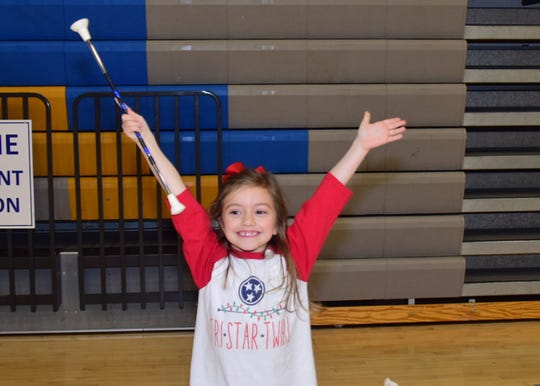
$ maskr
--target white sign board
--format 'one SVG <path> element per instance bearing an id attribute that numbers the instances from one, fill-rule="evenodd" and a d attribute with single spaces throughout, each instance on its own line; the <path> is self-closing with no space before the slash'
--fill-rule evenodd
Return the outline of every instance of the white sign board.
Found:
<path id="1" fill-rule="evenodd" d="M 32 142 L 32 125 L 30 120 L 0 120 L 0 229 L 35 228 L 34 192 L 33 177 Z"/>

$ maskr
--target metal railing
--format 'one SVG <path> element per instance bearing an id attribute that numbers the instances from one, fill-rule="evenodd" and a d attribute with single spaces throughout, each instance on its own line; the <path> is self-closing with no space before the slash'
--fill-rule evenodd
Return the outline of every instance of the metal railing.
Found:
<path id="1" fill-rule="evenodd" d="M 149 303 L 159 303 L 160 308 L 165 308 L 167 303 L 176 303 L 181 309 L 187 297 L 196 297 L 196 291 L 185 289 L 184 278 L 185 264 L 182 257 L 182 241 L 173 228 L 167 212 L 163 208 L 163 198 L 159 184 L 155 180 L 155 190 L 148 196 L 148 187 L 144 188 L 144 178 L 151 175 L 140 153 L 132 160 L 125 161 L 125 143 L 122 147 L 122 136 L 120 111 L 116 109 L 111 113 L 112 102 L 110 93 L 86 93 L 75 99 L 73 106 L 74 157 L 75 163 L 76 230 L 77 238 L 80 306 L 82 311 L 89 305 L 100 305 L 104 311 L 112 304 L 120 304 L 124 310 L 133 302 L 143 308 Z M 158 141 L 167 134 L 172 145 L 172 153 L 167 156 L 184 175 L 181 153 L 190 146 L 189 153 L 194 155 L 194 173 L 197 199 L 201 199 L 202 158 L 201 143 L 201 129 L 215 137 L 215 169 L 219 182 L 222 168 L 222 117 L 221 102 L 215 94 L 205 91 L 181 91 L 177 92 L 139 92 L 123 93 L 123 97 L 132 108 L 146 117 Z M 95 173 L 88 175 L 81 172 L 82 154 L 79 139 L 83 129 L 95 138 Z M 104 160 L 111 154 L 103 154 L 101 139 L 103 134 L 108 131 L 115 136 L 116 165 L 117 175 L 104 175 Z M 104 208 L 108 199 L 104 191 L 104 182 L 106 177 L 115 180 L 118 218 L 106 217 Z M 97 204 L 93 219 L 85 218 L 84 188 L 81 182 L 83 178 L 91 179 L 97 193 L 93 199 Z M 127 195 L 136 195 L 137 217 L 126 215 Z M 202 120 L 207 120 L 209 112 L 200 110 L 202 101 L 210 107 L 214 122 L 208 127 L 203 127 Z M 136 163 L 136 172 L 125 170 L 125 162 Z M 129 179 L 136 181 L 136 189 L 128 189 L 125 182 Z M 193 133 L 193 139 L 186 142 L 180 139 L 186 133 Z M 153 207 L 155 216 L 146 215 L 148 206 Z M 108 114 L 113 122 L 103 118 Z"/>
<path id="2" fill-rule="evenodd" d="M 9 306 L 11 311 L 15 311 L 20 306 L 30 306 L 31 311 L 35 312 L 38 305 L 51 305 L 56 312 L 61 304 L 60 258 L 57 252 L 56 231 L 56 224 L 54 218 L 55 209 L 52 147 L 52 119 L 50 102 L 42 95 L 37 93 L 16 92 L 12 93 L 0 93 L 0 116 L 2 120 L 19 119 L 42 120 L 46 126 L 42 128 L 33 127 L 33 131 L 44 131 L 46 140 L 46 160 L 38 160 L 46 162 L 47 176 L 38 178 L 46 178 L 48 194 L 48 219 L 37 221 L 34 229 L 0 229 L 0 305 Z"/>

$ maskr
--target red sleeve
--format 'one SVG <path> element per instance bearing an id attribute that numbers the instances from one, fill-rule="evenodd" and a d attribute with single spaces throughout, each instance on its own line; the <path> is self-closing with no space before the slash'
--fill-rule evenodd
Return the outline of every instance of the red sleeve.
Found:
<path id="1" fill-rule="evenodd" d="M 185 207 L 184 211 L 177 215 L 172 215 L 172 221 L 175 228 L 183 240 L 183 246 L 184 256 L 189 267 L 193 278 L 198 288 L 202 288 L 207 285 L 210 280 L 213 268 L 215 262 L 226 256 L 227 252 L 225 248 L 217 241 L 217 237 L 211 226 L 210 218 L 205 210 L 187 189 L 177 197 Z"/>
<path id="2" fill-rule="evenodd" d="M 323 179 L 313 195 L 302 207 L 295 217 L 293 224 L 288 228 L 287 233 L 292 256 L 295 261 L 299 278 L 304 281 L 308 280 L 313 266 L 324 243 L 335 221 L 352 195 L 352 191 L 335 178 L 332 174 L 328 173 Z"/>

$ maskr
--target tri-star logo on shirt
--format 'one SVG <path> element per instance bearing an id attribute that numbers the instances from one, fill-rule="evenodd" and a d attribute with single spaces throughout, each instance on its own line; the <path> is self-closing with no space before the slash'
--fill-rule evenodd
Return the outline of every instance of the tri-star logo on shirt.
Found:
<path id="1" fill-rule="evenodd" d="M 261 280 L 254 276 L 250 276 L 240 284 L 238 293 L 241 300 L 245 305 L 251 306 L 256 304 L 260 302 L 264 296 L 265 292 L 265 285 Z"/>

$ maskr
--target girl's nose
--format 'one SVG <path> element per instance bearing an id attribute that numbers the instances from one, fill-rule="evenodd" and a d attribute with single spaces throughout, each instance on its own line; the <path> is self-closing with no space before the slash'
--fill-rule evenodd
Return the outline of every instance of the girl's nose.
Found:
<path id="1" fill-rule="evenodd" d="M 252 214 L 248 213 L 245 213 L 243 217 L 243 221 L 244 225 L 253 225 L 254 223 L 254 216 Z"/>

